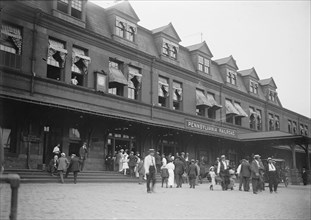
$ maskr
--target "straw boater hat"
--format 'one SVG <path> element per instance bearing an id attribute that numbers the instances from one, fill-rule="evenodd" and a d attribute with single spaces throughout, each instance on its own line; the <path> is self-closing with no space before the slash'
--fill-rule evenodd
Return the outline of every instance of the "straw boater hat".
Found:
<path id="1" fill-rule="evenodd" d="M 149 153 L 155 152 L 155 150 L 153 149 L 149 149 Z"/>
<path id="2" fill-rule="evenodd" d="M 210 172 L 213 168 L 214 170 L 214 166 L 212 166 L 209 168 Z"/>
<path id="3" fill-rule="evenodd" d="M 225 155 L 221 155 L 221 158 L 225 158 Z"/>
<path id="4" fill-rule="evenodd" d="M 268 161 L 273 159 L 270 157 L 267 158 Z"/>
<path id="5" fill-rule="evenodd" d="M 253 156 L 255 157 L 253 158 L 260 158 L 261 156 L 257 154 Z"/>

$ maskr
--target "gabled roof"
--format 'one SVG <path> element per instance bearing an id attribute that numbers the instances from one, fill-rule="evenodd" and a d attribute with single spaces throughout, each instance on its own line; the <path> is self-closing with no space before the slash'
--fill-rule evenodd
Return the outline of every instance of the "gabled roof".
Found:
<path id="1" fill-rule="evenodd" d="M 277 87 L 272 77 L 269 77 L 271 78 L 259 80 L 259 83 L 263 86 L 269 85 L 274 88 L 276 89 Z"/>
<path id="2" fill-rule="evenodd" d="M 238 67 L 235 60 L 231 54 L 229 57 L 227 57 L 216 60 L 215 61 L 218 65 L 222 65 L 226 64 L 233 67 L 234 67 L 237 71 Z"/>
<path id="3" fill-rule="evenodd" d="M 122 2 L 115 4 L 107 8 L 108 11 L 114 9 L 119 11 L 127 15 L 132 18 L 137 22 L 140 21 L 140 20 L 130 3 L 127 1 L 122 1 Z"/>
<path id="4" fill-rule="evenodd" d="M 179 42 L 181 41 L 181 40 L 176 31 L 171 22 L 169 24 L 162 27 L 157 28 L 153 30 L 152 31 L 153 34 L 162 33 L 163 33 L 171 37 Z"/>
<path id="5" fill-rule="evenodd" d="M 198 51 L 196 50 L 203 52 L 203 53 L 208 55 L 209 57 L 213 57 L 213 55 L 210 50 L 205 41 L 202 42 L 198 44 L 193 45 L 186 47 L 190 52 L 194 51 Z"/>
<path id="6" fill-rule="evenodd" d="M 256 71 L 254 67 L 253 68 L 245 70 L 242 70 L 237 73 L 240 73 L 242 77 L 249 76 L 251 76 L 257 79 L 258 81 L 259 79 L 259 78 Z"/>

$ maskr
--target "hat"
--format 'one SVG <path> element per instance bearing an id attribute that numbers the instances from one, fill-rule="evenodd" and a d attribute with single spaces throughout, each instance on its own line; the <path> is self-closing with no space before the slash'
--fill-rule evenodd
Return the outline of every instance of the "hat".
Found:
<path id="1" fill-rule="evenodd" d="M 260 158 L 261 156 L 257 154 L 253 156 L 255 157 L 253 158 Z"/>
<path id="2" fill-rule="evenodd" d="M 171 160 L 174 160 L 176 158 L 173 156 L 172 155 Z"/>
<path id="3" fill-rule="evenodd" d="M 210 170 L 214 169 L 214 166 L 212 166 L 208 169 Z"/>
<path id="4" fill-rule="evenodd" d="M 155 152 L 155 150 L 153 149 L 149 149 L 150 154 L 151 152 Z"/>
<path id="5" fill-rule="evenodd" d="M 193 159 L 191 159 L 191 162 L 195 162 L 195 160 Z"/>
<path id="6" fill-rule="evenodd" d="M 76 156 L 76 154 L 72 154 L 71 156 Z"/>
<path id="7" fill-rule="evenodd" d="M 225 155 L 221 155 L 221 158 L 225 158 Z"/>
<path id="8" fill-rule="evenodd" d="M 270 157 L 268 157 L 267 160 L 272 160 L 272 158 Z"/>
<path id="9" fill-rule="evenodd" d="M 65 156 L 65 153 L 61 153 L 61 156 Z"/>

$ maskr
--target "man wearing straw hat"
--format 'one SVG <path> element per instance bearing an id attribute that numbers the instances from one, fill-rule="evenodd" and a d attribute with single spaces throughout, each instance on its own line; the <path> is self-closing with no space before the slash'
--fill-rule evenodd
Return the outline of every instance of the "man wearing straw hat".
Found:
<path id="1" fill-rule="evenodd" d="M 256 154 L 255 156 L 254 154 L 254 159 L 251 164 L 251 173 L 252 183 L 253 193 L 256 194 L 258 193 L 259 181 L 260 176 L 259 171 L 260 166 L 259 161 L 260 155 Z"/>
<path id="2" fill-rule="evenodd" d="M 156 180 L 156 165 L 154 156 L 155 150 L 153 149 L 149 149 L 149 155 L 146 156 L 144 160 L 144 164 L 145 172 L 147 180 L 147 193 L 149 193 L 154 192 L 154 188 Z M 150 188 L 150 183 L 152 183 L 152 185 Z"/>
<path id="3" fill-rule="evenodd" d="M 275 166 L 274 167 L 273 161 L 271 157 L 270 157 L 266 160 L 268 160 L 267 169 L 268 177 L 269 181 L 269 185 L 270 193 L 273 193 L 273 190 L 276 194 L 277 192 L 278 183 L 277 170 Z"/>

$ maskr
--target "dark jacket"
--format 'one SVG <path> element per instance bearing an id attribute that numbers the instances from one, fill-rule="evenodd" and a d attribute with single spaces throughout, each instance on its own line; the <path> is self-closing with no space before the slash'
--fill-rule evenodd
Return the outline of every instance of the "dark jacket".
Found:
<path id="1" fill-rule="evenodd" d="M 197 167 L 195 164 L 191 164 L 189 167 L 188 172 L 188 176 L 191 178 L 196 178 L 198 176 L 198 172 Z"/>
<path id="2" fill-rule="evenodd" d="M 86 159 L 86 155 L 88 152 L 87 148 L 85 149 L 82 147 L 80 147 L 79 151 L 79 155 L 81 159 L 85 160 Z"/>
<path id="3" fill-rule="evenodd" d="M 136 166 L 137 159 L 135 155 L 129 155 L 129 159 L 128 157 L 129 161 L 128 163 L 129 167 L 133 167 Z"/>
<path id="4" fill-rule="evenodd" d="M 241 165 L 240 176 L 245 177 L 250 177 L 251 175 L 251 166 L 249 162 L 245 160 L 246 161 L 243 161 Z"/>
<path id="5" fill-rule="evenodd" d="M 174 162 L 175 168 L 175 173 L 181 175 L 184 173 L 184 164 L 181 160 L 177 160 Z"/>
<path id="6" fill-rule="evenodd" d="M 76 156 L 72 158 L 71 159 L 69 166 L 69 170 L 73 172 L 79 172 L 80 170 L 80 165 L 81 161 L 80 161 L 79 157 Z"/>
<path id="7" fill-rule="evenodd" d="M 253 160 L 251 164 L 251 178 L 258 179 L 259 177 L 259 167 L 256 161 L 257 160 Z"/>

